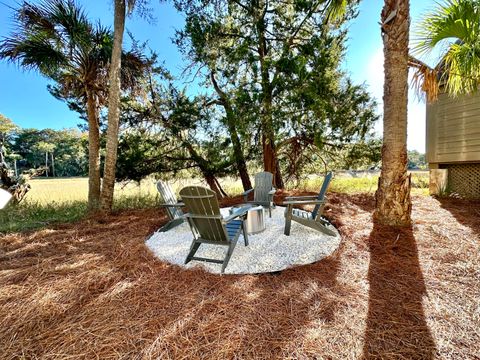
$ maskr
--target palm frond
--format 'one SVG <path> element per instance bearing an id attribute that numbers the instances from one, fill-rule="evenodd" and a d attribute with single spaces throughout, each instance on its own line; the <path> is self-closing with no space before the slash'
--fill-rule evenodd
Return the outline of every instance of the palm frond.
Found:
<path id="1" fill-rule="evenodd" d="M 441 73 L 435 76 L 445 86 L 445 90 L 454 95 L 472 92 L 477 90 L 480 83 L 480 0 L 446 0 L 442 3 L 438 3 L 436 8 L 425 15 L 417 27 L 413 41 L 413 55 L 418 56 L 425 56 L 430 55 L 435 51 L 440 51 L 440 56 L 436 68 L 441 68 Z M 415 82 L 427 80 L 427 89 L 435 77 L 427 74 L 426 69 L 419 67 L 416 71 Z M 429 76 L 432 81 L 428 81 Z"/>
<path id="2" fill-rule="evenodd" d="M 329 22 L 334 22 L 339 20 L 346 14 L 347 10 L 349 4 L 354 2 L 355 1 L 343 0 L 328 0 L 326 3 L 326 21 Z"/>
<path id="3" fill-rule="evenodd" d="M 438 98 L 439 88 L 439 82 L 438 80 L 440 75 L 437 69 L 429 67 L 428 65 L 412 56 L 409 56 L 409 60 L 408 64 L 411 69 L 413 69 L 412 87 L 417 95 L 421 98 L 424 94 L 428 101 L 434 101 Z"/>

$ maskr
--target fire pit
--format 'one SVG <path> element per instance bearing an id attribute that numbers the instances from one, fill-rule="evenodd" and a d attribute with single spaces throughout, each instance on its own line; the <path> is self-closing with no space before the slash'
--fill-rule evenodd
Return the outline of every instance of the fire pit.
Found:
<path id="1" fill-rule="evenodd" d="M 229 210 L 231 214 L 244 208 L 249 208 L 247 212 L 246 225 L 246 229 L 248 234 L 257 234 L 262 232 L 266 229 L 264 215 L 265 209 L 261 206 L 254 206 L 247 204 L 239 205 L 234 206 Z"/>

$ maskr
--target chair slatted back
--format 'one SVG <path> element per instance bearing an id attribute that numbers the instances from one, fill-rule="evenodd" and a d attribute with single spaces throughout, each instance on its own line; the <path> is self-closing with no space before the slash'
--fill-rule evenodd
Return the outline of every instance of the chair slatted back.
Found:
<path id="1" fill-rule="evenodd" d="M 214 191 L 200 186 L 187 186 L 180 191 L 180 195 L 182 199 L 189 211 L 190 216 L 188 219 L 192 228 L 196 233 L 195 235 L 205 240 L 213 241 L 221 243 L 228 243 L 229 239 L 222 221 L 219 204 Z"/>
<path id="2" fill-rule="evenodd" d="M 177 197 L 175 195 L 169 184 L 165 182 L 160 180 L 156 184 L 158 192 L 161 194 L 162 200 L 165 204 L 174 204 L 178 203 Z M 166 207 L 168 215 L 171 220 L 176 219 L 184 215 L 181 209 L 177 207 Z"/>
<path id="3" fill-rule="evenodd" d="M 325 177 L 321 188 L 319 193 L 317 197 L 318 200 L 323 200 L 330 184 L 333 174 L 332 172 L 328 172 Z M 321 207 L 323 208 L 324 204 L 317 204 L 312 212 L 312 219 L 316 219 L 317 216 Z"/>
<path id="4" fill-rule="evenodd" d="M 273 186 L 272 184 L 273 180 L 273 174 L 269 172 L 261 172 L 255 175 L 254 200 L 254 201 L 265 202 L 269 202 L 269 197 L 268 193 L 272 190 Z"/>

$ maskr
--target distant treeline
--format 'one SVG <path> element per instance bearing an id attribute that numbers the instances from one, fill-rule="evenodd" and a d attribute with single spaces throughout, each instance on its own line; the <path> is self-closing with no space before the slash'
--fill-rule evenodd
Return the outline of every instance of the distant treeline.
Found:
<path id="1" fill-rule="evenodd" d="M 84 176 L 88 175 L 88 159 L 87 155 L 88 139 L 86 134 L 74 129 L 55 130 L 49 129 L 37 130 L 39 129 L 21 129 L 15 126 L 8 134 L 3 144 L 4 161 L 12 171 L 16 171 L 18 174 L 33 169 L 45 169 L 41 174 L 45 176 L 59 176 L 63 177 L 74 176 Z"/>

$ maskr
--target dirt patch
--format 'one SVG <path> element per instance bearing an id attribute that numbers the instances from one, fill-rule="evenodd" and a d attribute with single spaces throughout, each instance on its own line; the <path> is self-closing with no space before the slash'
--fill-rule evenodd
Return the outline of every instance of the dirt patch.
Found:
<path id="1" fill-rule="evenodd" d="M 326 214 L 338 227 L 344 239 L 339 251 L 320 262 L 270 275 L 219 276 L 199 270 L 187 270 L 157 261 L 144 246 L 144 239 L 167 220 L 161 210 L 123 212 L 99 221 L 93 219 L 30 233 L 0 237 L 0 358 L 42 358 L 207 358 L 211 359 L 240 358 L 326 358 L 333 359 L 370 358 L 476 358 L 480 352 L 480 326 L 478 302 L 480 295 L 480 228 L 479 203 L 454 200 L 443 202 L 427 197 L 414 198 L 413 228 L 397 230 L 373 225 L 370 218 L 374 203 L 370 195 L 348 195 L 331 194 Z M 224 201 L 225 206 L 241 202 L 241 197 Z"/>

